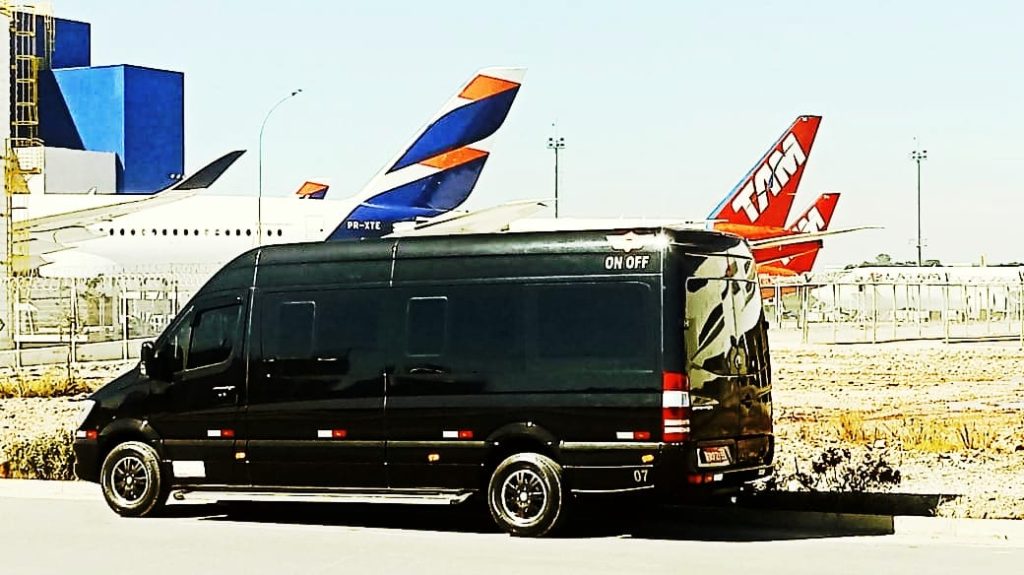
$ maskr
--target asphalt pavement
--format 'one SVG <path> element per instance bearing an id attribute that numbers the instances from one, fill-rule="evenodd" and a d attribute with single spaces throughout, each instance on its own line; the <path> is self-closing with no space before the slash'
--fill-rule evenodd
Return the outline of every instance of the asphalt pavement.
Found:
<path id="1" fill-rule="evenodd" d="M 691 573 L 817 573 L 1019 573 L 1024 560 L 1022 539 L 976 529 L 915 529 L 908 533 L 893 533 L 893 522 L 857 518 L 799 521 L 798 516 L 759 511 L 734 512 L 647 505 L 641 502 L 594 500 L 575 506 L 573 520 L 555 537 L 537 540 L 513 538 L 496 531 L 482 505 L 471 503 L 455 507 L 293 503 L 173 504 L 161 518 L 124 519 L 109 511 L 94 485 L 73 484 L 17 491 L 0 489 L 0 572 L 14 574 L 215 574 L 424 573 L 453 574 L 554 573 L 620 574 Z"/>

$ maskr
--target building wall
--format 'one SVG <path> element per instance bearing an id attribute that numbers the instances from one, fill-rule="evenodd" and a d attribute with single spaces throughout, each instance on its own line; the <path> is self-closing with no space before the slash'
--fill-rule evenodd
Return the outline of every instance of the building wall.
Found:
<path id="1" fill-rule="evenodd" d="M 170 174 L 182 174 L 184 167 L 184 78 L 182 73 L 145 68 L 125 66 L 124 71 L 124 153 L 122 157 L 125 168 L 121 193 L 144 193 L 163 188 L 174 182 Z"/>
<path id="2" fill-rule="evenodd" d="M 55 43 L 51 61 L 51 69 L 78 67 L 87 67 L 91 65 L 91 28 L 90 23 L 54 18 L 55 34 L 54 39 Z"/>
<path id="3" fill-rule="evenodd" d="M 44 189 L 46 193 L 77 194 L 110 194 L 116 191 L 115 167 L 117 162 L 116 155 L 112 153 L 62 149 L 62 148 L 44 148 Z"/>
<path id="4" fill-rule="evenodd" d="M 171 174 L 181 174 L 184 167 L 184 139 L 183 74 L 176 72 L 120 65 L 114 66 L 53 70 L 42 74 L 40 81 L 40 134 L 46 146 L 113 153 L 117 155 L 117 193 L 138 194 L 151 193 L 172 183 Z"/>

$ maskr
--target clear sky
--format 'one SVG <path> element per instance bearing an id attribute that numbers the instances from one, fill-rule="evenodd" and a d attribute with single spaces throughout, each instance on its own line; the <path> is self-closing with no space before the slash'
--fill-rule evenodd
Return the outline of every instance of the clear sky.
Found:
<path id="1" fill-rule="evenodd" d="M 831 238 L 819 261 L 827 266 L 862 261 L 884 251 L 897 259 L 915 258 L 916 210 L 915 166 L 909 157 L 916 135 L 928 154 L 923 170 L 925 256 L 953 262 L 1024 260 L 1021 171 L 1024 167 L 1023 1 L 884 1 L 824 2 L 817 0 L 746 2 L 449 1 L 53 0 L 56 16 L 91 22 L 93 65 L 127 63 L 185 72 L 186 172 L 233 148 L 251 150 L 226 176 L 217 193 L 256 193 L 258 127 L 271 105 L 296 87 L 305 92 L 276 111 L 264 135 L 264 190 L 267 195 L 290 195 L 308 177 L 330 178 L 332 198 L 354 194 L 476 69 L 490 65 L 524 65 L 530 71 L 468 207 L 483 207 L 514 199 L 552 196 L 552 155 L 544 146 L 554 120 L 567 145 L 562 157 L 562 214 L 582 217 L 631 216 L 704 218 L 797 114 L 825 116 L 794 209 L 794 216 L 821 191 L 843 191 L 832 227 L 879 225 L 885 229 Z"/>

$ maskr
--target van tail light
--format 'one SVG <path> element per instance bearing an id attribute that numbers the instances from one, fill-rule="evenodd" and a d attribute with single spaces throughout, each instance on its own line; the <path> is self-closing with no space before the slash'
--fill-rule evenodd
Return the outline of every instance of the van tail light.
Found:
<path id="1" fill-rule="evenodd" d="M 675 443 L 688 441 L 690 434 L 690 410 L 689 382 L 685 373 L 663 372 L 663 398 L 662 405 L 663 441 L 667 443 Z"/>

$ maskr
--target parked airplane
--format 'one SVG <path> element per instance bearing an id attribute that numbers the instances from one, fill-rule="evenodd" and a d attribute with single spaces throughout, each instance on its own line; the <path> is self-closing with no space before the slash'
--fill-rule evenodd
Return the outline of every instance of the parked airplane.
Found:
<path id="1" fill-rule="evenodd" d="M 708 217 L 714 229 L 731 233 L 747 238 L 756 237 L 766 228 L 781 228 L 785 226 L 816 137 L 821 120 L 820 116 L 805 115 L 798 117 L 765 153 L 754 166 L 711 212 Z"/>
<path id="2" fill-rule="evenodd" d="M 825 234 L 839 195 L 834 193 L 821 196 L 797 221 L 787 228 L 786 224 L 821 121 L 821 116 L 804 115 L 796 118 L 739 182 L 712 211 L 708 219 L 700 221 L 685 221 L 664 218 L 646 219 L 527 220 L 512 223 L 510 228 L 517 231 L 549 229 L 584 229 L 600 225 L 648 226 L 685 224 L 710 228 L 744 237 L 754 248 L 755 261 L 765 265 L 758 268 L 764 273 L 789 273 L 785 268 L 811 266 L 821 245 L 820 235 Z M 800 234 L 815 233 L 814 239 Z M 778 262 L 784 259 L 788 263 L 780 266 Z"/>
<path id="3" fill-rule="evenodd" d="M 488 158 L 493 136 L 506 118 L 517 95 L 525 72 L 523 68 L 485 68 L 473 76 L 412 139 L 393 160 L 387 163 L 358 194 L 346 200 L 295 201 L 293 197 L 261 199 L 262 221 L 257 222 L 257 200 L 250 196 L 195 195 L 172 202 L 164 191 L 135 204 L 125 204 L 109 218 L 98 214 L 83 222 L 75 219 L 73 214 L 61 214 L 60 226 L 37 227 L 37 218 L 22 222 L 35 236 L 46 235 L 48 251 L 35 254 L 47 258 L 36 261 L 42 275 L 79 275 L 182 265 L 215 266 L 261 243 L 282 243 L 379 237 L 392 233 L 397 223 L 410 221 L 412 226 L 425 225 L 459 207 L 470 195 Z M 56 251 L 70 246 L 61 235 L 76 229 L 75 250 Z M 314 186 L 299 195 L 316 197 L 327 192 Z M 166 197 L 157 208 L 147 209 L 155 203 Z"/>
<path id="4" fill-rule="evenodd" d="M 754 249 L 753 256 L 758 265 L 758 271 L 760 275 L 791 276 L 810 272 L 823 245 L 822 239 L 766 248 Z M 840 197 L 840 193 L 827 193 L 819 196 L 815 202 L 792 225 L 778 233 L 764 237 L 783 237 L 801 234 L 827 231 Z"/>

